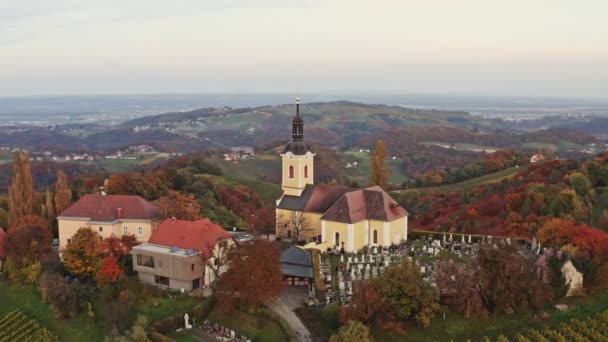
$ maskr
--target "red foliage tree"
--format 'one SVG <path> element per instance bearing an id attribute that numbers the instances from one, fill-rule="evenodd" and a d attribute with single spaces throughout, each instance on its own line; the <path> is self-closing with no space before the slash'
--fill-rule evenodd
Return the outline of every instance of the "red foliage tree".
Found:
<path id="1" fill-rule="evenodd" d="M 234 310 L 237 303 L 250 307 L 256 307 L 262 305 L 267 301 L 279 295 L 282 285 L 282 273 L 280 269 L 280 251 L 276 242 L 258 239 L 250 241 L 230 250 L 228 254 L 228 270 L 220 276 L 216 285 L 219 302 L 224 310 L 229 311 Z"/>
<path id="2" fill-rule="evenodd" d="M 105 257 L 102 262 L 101 266 L 96 274 L 96 282 L 99 287 L 104 287 L 108 285 L 113 284 L 117 282 L 119 278 L 124 272 L 118 263 L 118 259 L 110 254 Z"/>
<path id="3" fill-rule="evenodd" d="M 249 226 L 254 233 L 267 235 L 267 239 L 269 236 L 269 234 L 274 234 L 276 229 L 276 213 L 274 208 L 269 207 L 257 209 L 249 219 Z"/>
<path id="4" fill-rule="evenodd" d="M 41 217 L 40 221 L 34 220 L 29 223 L 22 222 L 17 228 L 13 227 L 8 234 L 8 256 L 20 265 L 25 265 L 37 261 L 44 260 L 52 248 L 52 236 L 47 224 Z M 29 216 L 21 218 L 22 221 Z"/>
<path id="5" fill-rule="evenodd" d="M 183 195 L 176 191 L 170 190 L 167 196 L 163 196 L 158 200 L 157 205 L 161 210 L 165 218 L 170 218 L 174 217 L 178 219 L 194 221 L 200 219 L 200 206 L 193 196 L 189 195 Z"/>

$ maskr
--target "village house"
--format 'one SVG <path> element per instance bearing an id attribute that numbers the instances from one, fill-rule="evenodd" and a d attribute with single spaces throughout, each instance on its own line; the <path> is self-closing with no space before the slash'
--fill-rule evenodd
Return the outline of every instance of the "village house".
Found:
<path id="1" fill-rule="evenodd" d="M 191 291 L 200 287 L 209 285 L 216 280 L 217 276 L 225 271 L 224 261 L 227 251 L 234 244 L 230 234 L 221 227 L 206 219 L 195 221 L 187 221 L 172 219 L 167 219 L 154 231 L 149 241 L 133 248 L 133 268 L 142 282 L 168 288 Z"/>
<path id="2" fill-rule="evenodd" d="M 157 207 L 139 196 L 125 195 L 86 195 L 57 216 L 59 235 L 59 250 L 65 248 L 72 237 L 80 228 L 87 227 L 98 233 L 102 239 L 108 238 L 113 236 L 118 237 L 129 234 L 134 236 L 141 242 L 148 241 L 159 221 L 161 213 Z"/>
<path id="3" fill-rule="evenodd" d="M 385 192 L 378 186 L 362 189 L 339 186 L 319 185 L 314 184 L 314 154 L 309 144 L 305 142 L 303 133 L 304 123 L 299 114 L 299 99 L 296 108 L 296 116 L 292 122 L 292 140 L 286 147 L 282 156 L 282 193 L 276 204 L 276 234 L 283 238 L 307 241 L 314 240 L 324 247 L 344 248 L 347 252 L 355 252 L 366 246 L 388 246 L 399 243 L 407 239 L 408 227 L 407 212 L 401 207 Z"/>

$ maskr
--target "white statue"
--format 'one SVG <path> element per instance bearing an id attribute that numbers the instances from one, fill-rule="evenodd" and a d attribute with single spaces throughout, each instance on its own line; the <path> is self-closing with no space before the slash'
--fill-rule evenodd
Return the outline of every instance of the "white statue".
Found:
<path id="1" fill-rule="evenodd" d="M 561 271 L 565 278 L 566 282 L 569 286 L 569 288 L 567 292 L 566 297 L 582 295 L 583 293 L 583 277 L 582 273 L 578 272 L 570 260 L 567 260 L 562 267 Z"/>
<path id="2" fill-rule="evenodd" d="M 192 329 L 192 325 L 189 322 L 189 317 L 188 313 L 185 313 L 184 317 L 185 323 L 185 327 L 186 331 L 188 329 Z"/>

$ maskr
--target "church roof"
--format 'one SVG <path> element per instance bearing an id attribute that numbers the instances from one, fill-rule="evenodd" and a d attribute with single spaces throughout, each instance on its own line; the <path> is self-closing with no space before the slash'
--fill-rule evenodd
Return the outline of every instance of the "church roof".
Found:
<path id="1" fill-rule="evenodd" d="M 354 223 L 368 219 L 389 222 L 407 215 L 407 212 L 401 207 L 385 192 L 379 186 L 376 186 L 364 189 L 361 189 L 344 194 L 321 218 L 323 220 L 346 223 Z"/>
<path id="2" fill-rule="evenodd" d="M 384 191 L 378 186 L 363 189 L 359 189 L 340 186 L 320 185 L 307 185 L 301 196 L 284 195 L 276 208 L 297 211 L 319 213 L 323 214 L 322 220 L 347 223 L 353 223 L 368 219 L 389 222 L 407 215 L 407 212 L 393 199 Z"/>
<path id="3" fill-rule="evenodd" d="M 311 146 L 306 142 L 302 140 L 297 140 L 299 141 L 292 141 L 287 144 L 285 148 L 284 153 L 290 152 L 294 154 L 295 155 L 304 155 L 308 152 L 312 150 Z"/>
<path id="4" fill-rule="evenodd" d="M 284 209 L 298 211 L 319 213 L 323 214 L 341 197 L 346 193 L 351 191 L 355 191 L 358 189 L 340 186 L 320 185 L 314 185 L 308 184 L 300 196 L 284 195 L 277 207 L 280 209 Z"/>

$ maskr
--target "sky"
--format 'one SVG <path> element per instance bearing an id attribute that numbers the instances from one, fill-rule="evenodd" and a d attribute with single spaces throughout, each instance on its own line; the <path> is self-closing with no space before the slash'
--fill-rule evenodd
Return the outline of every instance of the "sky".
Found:
<path id="1" fill-rule="evenodd" d="M 75 94 L 199 93 L 279 93 L 322 92 L 398 94 L 476 94 L 534 96 L 608 97 L 608 0 L 365 0 L 0 0 L 0 96 Z"/>

